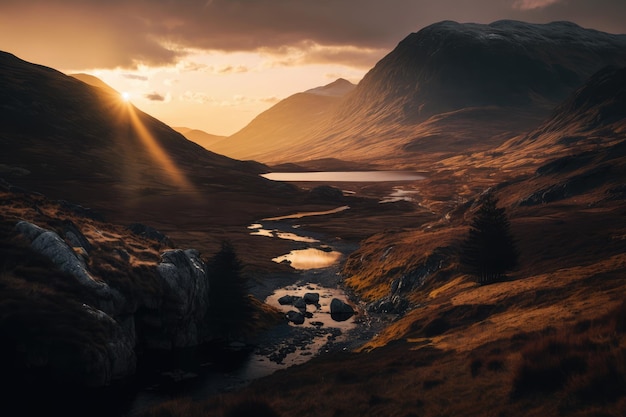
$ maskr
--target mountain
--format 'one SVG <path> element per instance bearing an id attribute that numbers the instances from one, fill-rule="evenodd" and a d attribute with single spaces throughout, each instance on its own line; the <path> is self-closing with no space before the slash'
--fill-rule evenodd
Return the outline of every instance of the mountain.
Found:
<path id="1" fill-rule="evenodd" d="M 174 130 L 180 133 L 184 136 L 189 140 L 198 144 L 206 149 L 210 149 L 213 144 L 227 138 L 224 136 L 210 134 L 204 131 L 198 129 L 194 129 L 185 127 L 173 127 Z"/>
<path id="2" fill-rule="evenodd" d="M 284 141 L 282 148 L 274 146 L 272 129 L 260 125 L 255 132 L 255 159 L 267 163 L 272 163 L 331 157 L 348 160 L 378 161 L 397 166 L 433 161 L 427 154 L 448 155 L 470 151 L 486 150 L 535 127 L 564 99 L 595 72 L 608 65 L 626 65 L 626 35 L 615 35 L 582 28 L 570 22 L 535 24 L 512 21 L 498 21 L 488 25 L 444 21 L 434 24 L 408 36 L 370 70 L 352 93 L 322 118 L 313 117 L 299 121 L 302 133 Z M 287 103 L 281 103 L 283 113 L 288 111 Z M 261 146 L 268 141 L 267 150 Z"/>
<path id="3" fill-rule="evenodd" d="M 626 196 L 623 180 L 626 176 L 626 67 L 604 69 L 598 72 L 561 104 L 545 122 L 528 134 L 510 140 L 494 151 L 496 158 L 487 158 L 483 155 L 473 155 L 468 164 L 474 164 L 483 158 L 483 166 L 489 165 L 517 171 L 534 170 L 534 174 L 515 195 L 522 195 L 518 203 L 523 206 L 529 206 L 567 199 L 576 196 L 583 201 L 581 196 L 586 195 L 590 205 L 596 205 L 599 200 L 623 200 Z"/>
<path id="4" fill-rule="evenodd" d="M 325 86 L 312 89 L 290 96 L 259 115 L 240 131 L 210 147 L 212 151 L 238 159 L 273 160 L 272 155 L 279 154 L 293 145 L 298 144 L 299 138 L 311 134 L 330 116 L 345 95 L 356 87 L 345 79 L 339 79 L 334 82 Z"/>
<path id="5" fill-rule="evenodd" d="M 0 176 L 16 186 L 43 193 L 50 198 L 61 199 L 92 207 L 116 222 L 147 221 L 174 231 L 191 230 L 197 227 L 222 227 L 228 224 L 246 222 L 264 212 L 275 213 L 275 206 L 294 196 L 295 189 L 263 179 L 257 174 L 268 171 L 263 165 L 253 162 L 242 162 L 212 153 L 185 138 L 163 123 L 122 100 L 114 90 L 92 86 L 50 68 L 26 62 L 3 51 L 0 55 L 0 128 Z"/>
<path id="6" fill-rule="evenodd" d="M 82 73 L 77 73 L 75 74 L 69 74 L 70 76 L 90 85 L 104 89 L 117 94 L 121 94 L 119 92 L 99 78 L 90 74 Z"/>

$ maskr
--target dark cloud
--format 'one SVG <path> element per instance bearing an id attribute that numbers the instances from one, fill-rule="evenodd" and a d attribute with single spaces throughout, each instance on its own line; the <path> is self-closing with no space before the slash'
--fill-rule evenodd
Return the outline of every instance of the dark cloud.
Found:
<path id="1" fill-rule="evenodd" d="M 626 33 L 626 1 L 621 0 L 442 0 L 435 2 L 428 0 L 284 0 L 110 0 L 105 2 L 101 0 L 1 0 L 0 5 L 0 48 L 18 54 L 23 50 L 43 63 L 63 68 L 121 67 L 132 68 L 139 64 L 160 65 L 176 62 L 186 48 L 237 51 L 279 50 L 304 45 L 316 45 L 329 48 L 302 50 L 310 55 L 302 60 L 323 62 L 332 58 L 348 61 L 352 58 L 366 66 L 368 51 L 390 50 L 408 34 L 440 20 L 486 23 L 502 19 L 516 19 L 539 23 L 557 20 L 571 20 L 582 26 L 615 33 Z"/>
<path id="2" fill-rule="evenodd" d="M 152 92 L 154 93 L 145 94 L 144 97 L 149 100 L 154 101 L 161 101 L 159 102 L 165 101 L 166 97 L 156 92 Z"/>

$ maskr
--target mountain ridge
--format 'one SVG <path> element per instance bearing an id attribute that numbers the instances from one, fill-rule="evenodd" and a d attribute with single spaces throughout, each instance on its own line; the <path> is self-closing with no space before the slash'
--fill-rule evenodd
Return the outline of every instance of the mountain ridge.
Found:
<path id="1" fill-rule="evenodd" d="M 422 153 L 451 155 L 466 150 L 486 150 L 539 125 L 563 99 L 595 72 L 608 65 L 626 65 L 626 35 L 615 35 L 581 27 L 569 22 L 533 24 L 505 19 L 487 25 L 446 21 L 433 24 L 407 36 L 369 71 L 354 89 L 336 107 L 321 118 L 300 119 L 301 128 L 280 145 L 263 150 L 262 142 L 272 142 L 273 133 L 258 129 L 255 134 L 254 151 L 248 155 L 240 149 L 237 157 L 252 157 L 265 163 L 273 164 L 331 157 L 351 161 L 370 162 L 383 161 L 391 167 L 405 167 L 429 161 Z M 231 137 L 233 146 L 242 137 L 236 134 Z"/>

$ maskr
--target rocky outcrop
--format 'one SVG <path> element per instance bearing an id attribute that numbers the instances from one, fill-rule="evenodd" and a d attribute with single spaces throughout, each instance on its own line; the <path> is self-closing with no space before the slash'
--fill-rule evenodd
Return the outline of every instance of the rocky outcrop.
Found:
<path id="1" fill-rule="evenodd" d="M 168 250 L 161 254 L 161 262 L 154 265 L 156 281 L 153 285 L 159 288 L 148 294 L 125 289 L 124 295 L 104 281 L 107 277 L 94 276 L 88 267 L 89 253 L 94 247 L 74 223 L 69 221 L 62 223 L 64 238 L 55 232 L 22 220 L 16 226 L 16 230 L 29 242 L 32 249 L 52 261 L 60 271 L 73 278 L 89 301 L 83 301 L 82 308 L 74 313 L 78 322 L 90 321 L 89 329 L 93 329 L 93 338 L 87 337 L 76 342 L 78 353 L 64 359 L 56 356 L 64 349 L 43 349 L 36 346 L 24 348 L 32 350 L 30 366 L 39 367 L 46 366 L 63 374 L 62 366 L 67 366 L 72 382 L 92 387 L 109 385 L 113 381 L 130 376 L 135 373 L 137 360 L 136 348 L 166 350 L 196 346 L 211 339 L 211 331 L 207 313 L 209 305 L 209 282 L 206 265 L 197 250 Z M 130 256 L 122 247 L 114 250 L 126 252 L 126 263 Z"/>
<path id="2" fill-rule="evenodd" d="M 130 376 L 135 373 L 137 360 L 135 352 L 135 335 L 134 322 L 132 318 L 127 322 L 131 329 L 126 329 L 107 314 L 83 303 L 84 311 L 92 316 L 107 327 L 111 329 L 111 334 L 106 344 L 92 356 L 90 365 L 93 370 L 90 374 L 89 386 L 104 386 L 108 385 L 113 381 L 122 379 Z"/>
<path id="3" fill-rule="evenodd" d="M 149 347 L 168 349 L 195 346 L 203 342 L 208 335 L 208 327 L 206 314 L 209 303 L 209 283 L 207 273 L 207 266 L 200 258 L 198 251 L 191 249 L 186 250 L 176 249 L 167 251 L 162 254 L 162 261 L 157 267 L 157 272 L 164 282 L 168 298 L 162 308 L 169 313 L 161 316 L 163 328 L 163 333 L 154 338 L 148 340 Z"/>
<path id="4" fill-rule="evenodd" d="M 166 235 L 154 228 L 140 223 L 133 223 L 127 227 L 128 229 L 135 234 L 153 240 L 157 241 L 165 246 L 172 247 L 173 243 L 171 239 Z"/>
<path id="5" fill-rule="evenodd" d="M 98 303 L 97 307 L 105 311 L 110 314 L 114 314 L 120 310 L 125 302 L 124 298 L 121 293 L 104 282 L 93 277 L 87 269 L 85 261 L 83 257 L 78 255 L 57 233 L 25 221 L 22 221 L 16 224 L 16 229 L 25 237 L 30 241 L 30 245 L 32 249 L 48 258 L 62 271 L 74 277 L 79 285 L 97 296 Z M 74 236 L 76 240 L 86 240 L 81 232 L 80 237 Z M 73 229 L 72 234 L 77 233 Z"/>
<path id="6" fill-rule="evenodd" d="M 446 256 L 438 251 L 436 251 L 431 255 L 419 266 L 411 270 L 392 281 L 388 295 L 369 304 L 367 308 L 369 312 L 380 313 L 402 314 L 409 308 L 410 303 L 406 297 L 409 293 L 422 286 L 425 282 L 427 278 L 443 267 L 446 260 Z"/>

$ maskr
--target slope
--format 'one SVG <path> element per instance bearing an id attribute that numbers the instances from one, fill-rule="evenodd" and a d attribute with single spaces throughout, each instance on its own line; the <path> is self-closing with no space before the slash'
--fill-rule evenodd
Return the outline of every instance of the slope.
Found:
<path id="1" fill-rule="evenodd" d="M 147 222 L 173 233 L 194 230 L 198 227 L 218 229 L 230 224 L 244 224 L 265 213 L 274 214 L 276 206 L 288 206 L 298 194 L 294 188 L 260 178 L 258 174 L 268 169 L 259 163 L 238 161 L 212 153 L 189 141 L 166 125 L 122 100 L 114 90 L 92 86 L 49 68 L 25 62 L 8 53 L 0 53 L 0 145 L 3 151 L 0 155 L 0 175 L 12 184 L 45 194 L 51 198 L 67 200 L 94 208 L 116 222 Z"/>
<path id="2" fill-rule="evenodd" d="M 182 134 L 186 138 L 191 141 L 198 144 L 206 149 L 210 149 L 214 144 L 226 138 L 223 136 L 210 134 L 202 130 L 183 127 L 173 127 L 174 130 Z"/>
<path id="3" fill-rule="evenodd" d="M 434 24 L 408 36 L 370 70 L 354 91 L 347 96 L 329 117 L 304 123 L 305 134 L 297 137 L 281 148 L 257 154 L 257 160 L 267 163 L 294 161 L 331 156 L 346 160 L 376 162 L 399 167 L 431 163 L 442 156 L 489 149 L 538 125 L 556 105 L 594 73 L 607 65 L 626 65 L 626 35 L 615 35 L 582 28 L 570 22 L 556 22 L 548 24 L 533 24 L 514 21 L 500 21 L 487 25 L 445 21 Z M 272 134 L 257 134 L 257 141 L 268 141 Z"/>
<path id="4" fill-rule="evenodd" d="M 340 79 L 330 84 L 290 96 L 259 115 L 240 131 L 229 137 L 211 146 L 212 151 L 240 159 L 275 160 L 286 149 L 298 144 L 299 139 L 316 130 L 319 126 L 334 110 L 343 96 L 354 89 L 354 85 L 346 80 Z"/>

